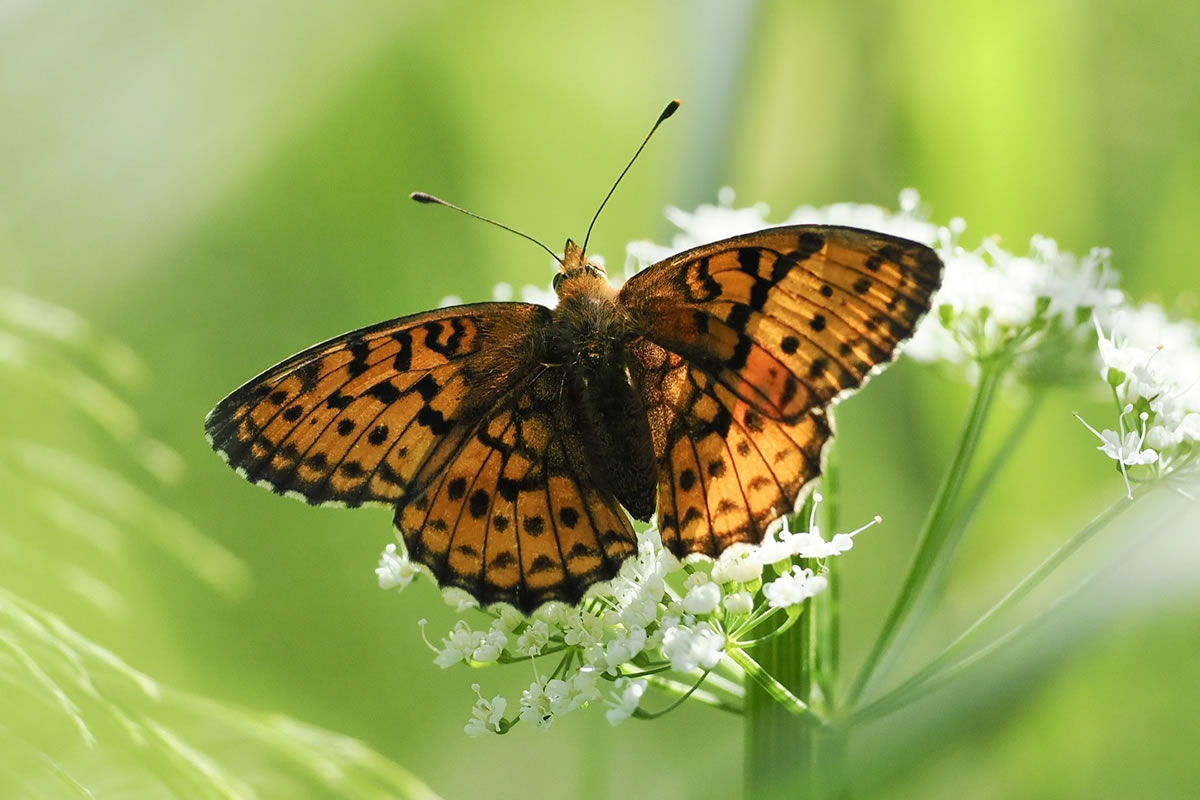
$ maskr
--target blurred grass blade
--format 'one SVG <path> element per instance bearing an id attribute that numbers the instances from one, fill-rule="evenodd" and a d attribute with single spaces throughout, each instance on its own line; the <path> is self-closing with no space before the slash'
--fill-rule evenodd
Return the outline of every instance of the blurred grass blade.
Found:
<path id="1" fill-rule="evenodd" d="M 118 793 L 135 797 L 172 796 L 195 798 L 322 797 L 361 798 L 394 797 L 434 800 L 438 796 L 411 773 L 356 741 L 278 715 L 253 712 L 167 687 L 129 666 L 113 653 L 80 635 L 57 617 L 0 588 L 0 686 L 4 686 L 5 712 L 0 734 L 0 795 L 7 797 L 105 797 Z"/>

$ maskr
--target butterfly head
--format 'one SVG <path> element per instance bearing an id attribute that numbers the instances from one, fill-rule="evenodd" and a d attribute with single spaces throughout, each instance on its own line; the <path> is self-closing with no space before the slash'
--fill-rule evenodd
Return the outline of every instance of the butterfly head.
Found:
<path id="1" fill-rule="evenodd" d="M 560 299 L 573 294 L 608 294 L 612 292 L 608 284 L 604 266 L 597 261 L 588 259 L 581 246 L 569 239 L 566 243 L 559 273 L 554 276 L 553 287 Z"/>

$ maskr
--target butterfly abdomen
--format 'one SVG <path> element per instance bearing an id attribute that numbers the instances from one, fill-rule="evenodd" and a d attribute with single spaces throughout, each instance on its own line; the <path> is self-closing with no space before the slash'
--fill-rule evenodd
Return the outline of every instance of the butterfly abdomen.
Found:
<path id="1" fill-rule="evenodd" d="M 624 365 L 620 362 L 607 364 L 603 369 L 575 369 L 571 376 L 571 400 L 583 424 L 580 434 L 588 447 L 592 476 L 597 483 L 607 487 L 634 518 L 645 521 L 654 513 L 656 501 L 657 469 L 645 406 L 630 384 Z"/>

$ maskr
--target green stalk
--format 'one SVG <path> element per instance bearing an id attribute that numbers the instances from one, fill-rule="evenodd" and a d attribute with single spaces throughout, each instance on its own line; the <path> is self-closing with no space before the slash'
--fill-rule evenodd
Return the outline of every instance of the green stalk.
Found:
<path id="1" fill-rule="evenodd" d="M 1029 431 L 1034 417 L 1041 405 L 1045 392 L 1035 387 L 1024 408 L 974 484 L 965 495 L 929 575 L 926 579 L 922 599 L 913 612 L 916 617 L 922 617 L 925 611 L 944 591 L 948 578 L 948 573 L 968 528 L 990 490 Z M 897 641 L 897 647 L 902 647 L 904 642 L 903 637 Z"/>
<path id="2" fill-rule="evenodd" d="M 729 651 L 730 658 L 743 667 L 752 681 L 747 684 L 745 711 L 745 797 L 749 800 L 772 800 L 797 797 L 829 799 L 845 797 L 846 785 L 842 757 L 845 751 L 840 730 L 833 728 L 804 701 L 802 692 L 811 689 L 812 677 L 805 667 L 814 624 L 798 624 L 785 635 L 755 649 L 756 659 L 739 649 Z M 774 676 L 788 676 L 796 682 L 785 685 Z M 815 620 L 810 605 L 801 617 Z"/>
<path id="3" fill-rule="evenodd" d="M 856 706 L 880 667 L 893 656 L 894 644 L 926 587 L 926 579 L 937 561 L 950 530 L 951 511 L 961 489 L 980 439 L 984 424 L 1007 366 L 1007 361 L 993 359 L 982 362 L 979 381 L 973 394 L 967 418 L 952 462 L 939 488 L 929 515 L 918 537 L 915 551 L 900 591 L 886 619 L 883 627 L 855 680 L 847 699 L 848 709 Z"/>
<path id="4" fill-rule="evenodd" d="M 999 641 L 987 644 L 979 651 L 963 655 L 964 650 L 977 632 L 996 617 L 1014 607 L 1045 580 L 1053 571 L 1117 517 L 1134 503 L 1123 498 L 1105 509 L 1065 542 L 949 644 L 941 653 L 915 674 L 879 699 L 855 711 L 852 717 L 852 724 L 858 724 L 884 716 L 927 694 L 984 652 L 993 648 Z M 1048 613 L 1050 609 L 1043 609 L 1029 622 L 1034 622 Z M 1143 492 L 1135 495 L 1134 501 L 1144 496 Z"/>
<path id="5" fill-rule="evenodd" d="M 804 669 L 807 644 L 807 625 L 797 624 L 784 634 L 757 646 L 753 659 L 745 650 L 731 649 L 727 655 L 744 669 L 748 678 L 744 708 L 744 782 L 746 800 L 764 800 L 768 798 L 811 795 L 812 764 L 811 733 L 813 722 L 807 715 L 808 707 L 802 698 L 807 697 L 808 679 Z M 811 608 L 806 608 L 801 617 L 809 617 Z"/>
<path id="6" fill-rule="evenodd" d="M 826 705 L 831 716 L 837 712 L 837 683 L 840 673 L 840 629 L 841 613 L 840 558 L 827 559 L 828 590 L 816 598 L 820 616 L 819 633 L 821 634 L 817 656 L 819 686 Z M 822 481 L 824 517 L 824 528 L 828 535 L 836 534 L 840 525 L 840 480 L 835 447 L 830 451 Z"/>

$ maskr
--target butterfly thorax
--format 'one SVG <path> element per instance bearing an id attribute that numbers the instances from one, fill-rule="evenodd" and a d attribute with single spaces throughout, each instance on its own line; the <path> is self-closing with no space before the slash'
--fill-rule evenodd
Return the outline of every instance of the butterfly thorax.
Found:
<path id="1" fill-rule="evenodd" d="M 623 372 L 625 345 L 634 335 L 629 315 L 616 303 L 617 292 L 607 283 L 605 268 L 599 262 L 587 260 L 581 247 L 568 239 L 560 272 L 555 276 L 554 287 L 560 299 L 546 338 L 546 362 L 593 372 L 617 368 Z"/>

